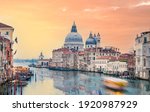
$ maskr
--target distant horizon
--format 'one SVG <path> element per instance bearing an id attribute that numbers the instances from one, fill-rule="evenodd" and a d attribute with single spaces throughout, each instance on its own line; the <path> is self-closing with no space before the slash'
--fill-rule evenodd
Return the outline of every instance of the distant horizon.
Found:
<path id="1" fill-rule="evenodd" d="M 101 47 L 107 46 L 111 46 L 119 48 L 122 53 L 126 53 L 131 50 L 134 46 L 134 42 L 137 34 L 139 34 L 142 32 L 150 30 L 150 0 L 120 0 L 122 1 L 115 0 L 111 1 L 107 0 L 95 0 L 91 1 L 83 0 L 75 0 L 77 1 L 65 0 L 62 1 L 58 0 L 45 0 L 44 2 L 40 0 L 39 1 L 35 0 L 28 0 L 24 1 L 16 0 L 11 1 L 9 0 L 0 0 L 2 5 L 0 11 L 1 15 L 0 18 L 0 22 L 12 26 L 14 29 L 14 39 L 18 36 L 18 44 L 14 44 L 14 51 L 17 50 L 17 52 L 14 58 L 25 59 L 33 59 L 31 58 L 37 59 L 42 51 L 45 57 L 46 58 L 51 58 L 53 49 L 61 48 L 63 46 L 65 38 L 70 31 L 73 23 L 75 21 L 77 26 L 78 32 L 81 34 L 85 45 L 85 42 L 88 37 L 90 32 L 97 33 L 99 32 L 101 36 Z"/>

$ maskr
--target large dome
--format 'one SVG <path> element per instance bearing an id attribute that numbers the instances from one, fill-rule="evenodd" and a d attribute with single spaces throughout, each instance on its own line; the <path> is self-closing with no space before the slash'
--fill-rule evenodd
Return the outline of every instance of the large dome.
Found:
<path id="1" fill-rule="evenodd" d="M 90 44 L 95 45 L 97 44 L 97 41 L 95 37 L 94 39 L 91 32 L 89 36 L 89 37 L 86 41 L 86 45 L 92 45 Z"/>
<path id="2" fill-rule="evenodd" d="M 72 26 L 71 32 L 67 35 L 65 39 L 64 46 L 66 48 L 73 49 L 78 51 L 82 51 L 83 49 L 84 44 L 83 43 L 82 36 L 77 32 L 77 28 L 75 22 L 74 22 Z"/>
<path id="3" fill-rule="evenodd" d="M 65 41 L 65 42 L 69 43 L 67 42 L 74 42 L 72 43 L 77 42 L 81 42 L 82 43 L 83 42 L 82 37 L 79 33 L 75 32 L 72 32 L 70 33 L 66 36 Z"/>

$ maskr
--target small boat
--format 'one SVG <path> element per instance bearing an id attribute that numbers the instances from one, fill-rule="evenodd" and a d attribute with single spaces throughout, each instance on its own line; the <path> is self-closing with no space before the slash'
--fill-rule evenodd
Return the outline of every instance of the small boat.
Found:
<path id="1" fill-rule="evenodd" d="M 105 86 L 108 88 L 115 90 L 124 90 L 124 89 L 128 84 L 128 82 L 126 80 L 112 77 L 104 77 L 103 80 L 104 87 Z"/>
<path id="2" fill-rule="evenodd" d="M 18 79 L 22 81 L 26 81 L 32 78 L 30 77 L 32 76 L 25 75 L 21 75 L 17 78 L 20 78 Z"/>
<path id="3" fill-rule="evenodd" d="M 36 65 L 34 64 L 31 64 L 27 66 L 31 67 L 36 67 Z"/>

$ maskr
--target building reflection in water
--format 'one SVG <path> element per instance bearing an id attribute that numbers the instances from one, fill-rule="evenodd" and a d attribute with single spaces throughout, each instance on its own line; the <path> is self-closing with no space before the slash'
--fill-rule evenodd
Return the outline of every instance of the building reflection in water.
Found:
<path id="1" fill-rule="evenodd" d="M 57 95 L 61 94 L 72 95 L 102 95 L 100 94 L 109 95 L 115 95 L 130 94 L 128 95 L 150 94 L 150 84 L 148 81 L 138 80 L 128 80 L 129 83 L 127 88 L 124 89 L 126 90 L 121 92 L 119 91 L 115 91 L 104 87 L 102 79 L 102 75 L 98 73 L 85 72 L 71 71 L 54 71 L 43 68 L 31 68 L 31 69 L 34 73 L 34 75 L 28 83 L 28 85 L 23 88 L 23 94 L 27 94 L 30 95 L 35 94 L 40 95 L 38 94 L 46 95 L 50 94 L 51 95 Z M 20 90 L 18 87 L 18 91 Z"/>
<path id="2" fill-rule="evenodd" d="M 101 78 L 99 74 L 95 74 L 94 72 L 94 74 L 90 73 L 91 74 L 86 73 L 85 75 L 85 73 L 77 72 L 68 72 L 58 71 L 60 72 L 55 72 L 54 76 L 53 74 L 54 82 L 54 86 L 59 89 L 63 91 L 66 94 L 77 95 L 81 94 L 79 95 L 97 95 L 102 94 L 101 89 L 101 82 L 100 84 Z"/>

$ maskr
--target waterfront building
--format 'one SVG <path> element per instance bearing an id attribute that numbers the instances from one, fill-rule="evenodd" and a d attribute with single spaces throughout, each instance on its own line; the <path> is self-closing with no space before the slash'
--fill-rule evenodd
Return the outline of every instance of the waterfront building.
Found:
<path id="1" fill-rule="evenodd" d="M 1 23 L 0 24 L 0 36 L 3 36 L 8 39 L 12 42 L 13 40 L 13 36 L 14 28 L 11 26 Z"/>
<path id="2" fill-rule="evenodd" d="M 87 63 L 87 67 L 88 71 L 95 71 L 95 72 L 99 71 L 106 72 L 107 70 L 107 65 L 110 59 L 111 60 L 118 59 L 118 58 L 120 54 L 119 50 L 117 48 L 111 47 L 107 47 L 103 48 L 101 47 L 97 47 L 95 48 L 87 48 L 85 49 L 85 53 L 84 58 L 85 56 L 85 62 Z"/>
<path id="3" fill-rule="evenodd" d="M 12 47 L 13 43 L 13 34 L 14 28 L 8 25 L 1 23 L 0 24 L 0 77 L 6 77 L 4 78 L 8 77 L 6 78 L 10 77 L 12 65 L 13 65 L 13 56 L 12 51 L 13 51 Z"/>
<path id="4" fill-rule="evenodd" d="M 108 66 L 109 62 L 114 63 L 112 67 L 114 67 L 116 63 L 118 63 L 120 64 L 118 68 L 122 66 L 121 70 L 118 70 L 118 69 L 112 72 L 118 71 L 119 72 L 123 72 L 124 69 L 125 71 L 127 70 L 122 67 L 124 63 L 121 62 L 117 60 L 121 53 L 120 53 L 119 49 L 111 46 L 101 47 L 100 46 L 101 38 L 99 32 L 97 35 L 95 34 L 90 33 L 85 43 L 85 48 L 82 47 L 84 46 L 81 35 L 77 32 L 77 28 L 75 22 L 74 23 L 72 27 L 71 32 L 72 33 L 69 33 L 65 39 L 64 47 L 62 48 L 57 49 L 53 50 L 52 55 L 52 62 L 50 63 L 50 67 L 60 68 L 66 70 L 66 69 L 75 70 L 88 71 L 95 72 L 99 72 L 99 71 L 108 73 Z M 111 68 L 111 64 L 110 65 L 110 71 L 112 70 Z"/>
<path id="5" fill-rule="evenodd" d="M 135 40 L 135 44 L 136 58 L 136 72 L 135 72 L 137 77 L 144 79 L 150 79 L 150 31 L 144 31 L 146 32 L 142 32 L 139 36 L 138 34 Z"/>
<path id="6" fill-rule="evenodd" d="M 87 69 L 87 64 L 85 60 L 85 52 L 83 51 L 80 52 L 79 51 L 77 56 L 78 56 L 77 60 L 78 58 L 78 69 L 82 71 L 86 71 Z"/>
<path id="7" fill-rule="evenodd" d="M 78 57 L 78 53 L 79 52 L 70 50 L 67 48 L 59 48 L 61 49 L 57 49 L 53 50 L 52 57 L 52 64 L 51 62 L 50 67 L 62 68 L 67 69 L 72 69 L 77 70 L 78 68 L 78 62 L 79 64 L 78 59 L 79 61 Z"/>
<path id="8" fill-rule="evenodd" d="M 126 71 L 127 71 L 127 62 L 122 62 L 117 60 L 113 61 L 110 60 L 107 65 L 107 69 L 108 73 L 109 73 L 113 74 L 111 73 L 115 74 L 118 73 L 122 73 Z"/>
<path id="9" fill-rule="evenodd" d="M 102 72 L 106 73 L 108 71 L 107 67 L 108 68 L 107 66 L 109 61 L 111 57 L 109 56 L 100 56 L 96 58 L 95 62 L 96 70 Z"/>
<path id="10" fill-rule="evenodd" d="M 128 71 L 132 73 L 135 72 L 135 52 L 131 52 L 133 53 L 125 53 L 120 55 L 118 60 L 123 62 L 127 62 L 127 65 Z"/>
<path id="11" fill-rule="evenodd" d="M 64 68 L 68 68 L 73 70 L 77 70 L 78 68 L 78 52 L 75 52 L 71 51 L 69 52 L 65 52 L 63 55 L 63 66 Z"/>
<path id="12" fill-rule="evenodd" d="M 41 51 L 39 58 L 37 62 L 37 66 L 35 67 L 45 68 L 49 67 L 50 59 L 44 59 L 44 56 L 42 52 Z"/>
<path id="13" fill-rule="evenodd" d="M 63 57 L 64 53 L 69 52 L 71 51 L 67 48 L 60 48 L 58 49 L 54 49 L 52 52 L 52 62 L 50 63 L 50 67 L 63 67 L 65 63 L 67 67 L 67 64 L 66 63 L 68 62 L 64 61 L 63 63 L 63 59 L 64 55 Z"/>
<path id="14" fill-rule="evenodd" d="M 90 33 L 88 38 L 85 43 L 85 48 L 91 48 L 100 47 L 100 38 L 101 40 L 100 35 L 99 32 L 96 37 L 96 34 L 92 35 L 94 34 Z"/>
<path id="15" fill-rule="evenodd" d="M 64 48 L 67 48 L 71 50 L 82 51 L 83 51 L 84 47 L 83 40 L 82 41 L 82 36 L 78 33 L 76 23 L 75 25 L 75 21 L 72 26 L 71 32 L 66 36 L 64 44 Z"/>

